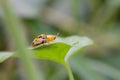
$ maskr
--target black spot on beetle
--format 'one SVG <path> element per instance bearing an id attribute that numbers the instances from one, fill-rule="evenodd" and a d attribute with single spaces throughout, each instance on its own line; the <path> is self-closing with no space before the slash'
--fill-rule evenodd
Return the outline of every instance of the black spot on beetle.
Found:
<path id="1" fill-rule="evenodd" d="M 39 38 L 42 38 L 42 36 L 39 36 Z"/>

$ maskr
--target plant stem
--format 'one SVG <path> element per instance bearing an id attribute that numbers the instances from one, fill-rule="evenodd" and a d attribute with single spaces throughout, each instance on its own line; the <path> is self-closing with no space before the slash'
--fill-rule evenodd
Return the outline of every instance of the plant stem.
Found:
<path id="1" fill-rule="evenodd" d="M 74 80 L 74 78 L 70 67 L 67 61 L 65 64 L 65 68 L 66 67 L 69 77 L 69 80 Z"/>
<path id="2" fill-rule="evenodd" d="M 23 33 L 21 29 L 22 26 L 19 20 L 11 10 L 9 5 L 7 4 L 7 0 L 0 0 L 1 6 L 2 4 L 2 9 L 4 13 L 4 19 L 7 24 L 6 28 L 7 28 L 14 41 L 18 51 L 18 53 L 17 53 L 19 57 L 21 60 L 21 62 L 24 68 L 27 75 L 27 80 L 40 80 L 38 76 L 37 70 L 36 69 L 33 63 L 32 62 L 31 57 L 28 55 L 32 53 L 31 52 L 27 50 L 26 45 L 27 43 L 26 42 L 28 41 L 24 40 L 24 38 L 22 34 Z"/>

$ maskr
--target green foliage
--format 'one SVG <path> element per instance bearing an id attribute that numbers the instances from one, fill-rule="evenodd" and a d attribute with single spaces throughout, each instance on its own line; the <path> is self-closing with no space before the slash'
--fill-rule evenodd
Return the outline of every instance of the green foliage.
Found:
<path id="1" fill-rule="evenodd" d="M 64 58 L 66 54 L 71 47 L 72 46 L 62 43 L 61 43 L 57 42 L 59 43 L 49 44 L 51 45 L 46 45 L 39 47 L 33 49 L 34 53 L 33 56 L 34 54 L 35 58 L 49 60 L 56 61 L 61 63 L 64 64 Z"/>
<path id="2" fill-rule="evenodd" d="M 0 1 L 4 15 L 4 23 L 8 24 L 7 25 L 6 28 L 8 29 L 9 33 L 13 39 L 15 44 L 17 48 L 19 57 L 24 69 L 25 69 L 25 70 L 27 77 L 25 77 L 29 80 L 40 80 L 39 77 L 41 76 L 38 76 L 37 69 L 35 67 L 34 63 L 32 61 L 30 55 L 29 57 L 29 53 L 32 53 L 26 49 L 27 43 L 27 41 L 26 41 L 21 33 L 22 33 L 22 29 L 21 28 L 22 24 L 20 20 L 14 13 L 8 4 L 6 0 L 0 0 Z M 9 55 L 7 55 L 6 59 L 12 55 L 7 56 Z M 4 57 L 3 59 L 5 60 Z"/>
<path id="3" fill-rule="evenodd" d="M 8 30 L 1 29 L 1 25 L 3 22 L 0 23 L 0 48 L 3 51 L 7 49 L 12 49 L 10 44 L 11 44 L 11 40 L 8 39 L 12 38 L 17 50 L 20 50 L 17 52 L 0 52 L 0 63 L 1 63 L 11 57 L 15 58 L 19 58 L 21 63 L 23 64 L 22 68 L 24 68 L 25 72 L 29 78 L 28 80 L 66 80 L 67 78 L 67 73 L 65 73 L 65 70 L 61 70 L 61 66 L 56 66 L 56 62 L 55 64 L 55 68 L 48 63 L 48 65 L 40 65 L 38 70 L 36 67 L 34 63 L 31 59 L 31 56 L 29 58 L 29 54 L 32 55 L 33 58 L 38 59 L 49 60 L 57 62 L 63 64 L 66 68 L 68 72 L 70 79 L 70 80 L 74 80 L 73 77 L 70 67 L 71 67 L 73 71 L 75 76 L 75 80 L 107 80 L 111 79 L 116 80 L 120 80 L 120 67 L 119 60 L 120 62 L 120 57 L 119 53 L 120 53 L 119 45 L 120 41 L 119 34 L 120 31 L 119 26 L 120 26 L 119 22 L 119 18 L 120 0 L 88 0 L 84 1 L 80 0 L 60 1 L 61 2 L 54 0 L 49 1 L 45 1 L 45 4 L 42 4 L 45 7 L 41 7 L 41 2 L 40 2 L 38 11 L 37 15 L 33 15 L 36 17 L 28 17 L 31 15 L 20 15 L 16 16 L 11 10 L 15 10 L 10 6 L 8 6 L 9 4 L 10 3 L 6 4 L 6 0 L 1 0 L 0 2 L 2 10 L 3 10 L 3 14 L 1 19 L 5 19 L 5 24 L 6 22 L 8 26 L 6 26 L 2 25 L 2 27 L 8 29 L 9 33 L 6 31 Z M 55 34 L 58 32 L 63 36 L 74 35 L 72 34 L 79 35 L 85 35 L 89 36 L 93 38 L 97 44 L 98 45 L 93 48 L 87 49 L 89 50 L 85 52 L 85 56 L 83 57 L 84 54 L 80 51 L 84 48 L 89 45 L 93 44 L 93 41 L 92 41 L 86 37 L 73 36 L 65 38 L 56 37 L 58 38 L 52 43 L 45 44 L 31 49 L 27 49 L 26 44 L 27 42 L 31 42 L 33 38 L 37 35 L 42 33 L 49 34 Z M 37 8 L 33 0 L 33 2 L 29 1 L 27 3 L 31 5 L 28 5 L 22 1 L 20 1 L 26 5 L 19 6 L 20 12 L 23 8 L 24 7 L 29 6 L 33 6 L 34 8 L 30 7 L 29 10 L 25 11 L 25 13 L 28 13 L 33 14 L 29 11 L 35 12 Z M 8 72 L 9 73 L 13 75 L 14 70 L 9 70 L 7 71 L 3 69 L 1 69 L 0 74 L 1 72 L 0 79 L 0 80 L 4 80 L 5 79 L 1 79 L 1 77 L 4 77 L 10 79 Z M 40 67 L 44 67 L 45 68 L 44 75 L 48 75 L 47 79 L 42 79 L 42 75 L 41 77 L 39 73 L 36 72 L 42 72 L 42 70 L 38 71 Z M 12 69 L 11 66 L 9 67 L 9 64 L 2 65 Z M 21 25 L 21 21 L 17 18 L 19 17 L 22 19 L 23 23 Z M 26 37 L 23 37 L 22 33 L 25 33 Z M 40 79 L 36 79 L 39 74 Z M 65 7 L 64 9 L 60 8 L 63 6 Z M 25 40 L 24 39 L 29 37 L 29 39 Z M 71 64 L 68 63 L 70 57 L 70 62 Z M 37 62 L 38 66 L 41 63 Z M 51 72 L 46 70 L 49 69 L 51 70 Z M 15 3 L 16 6 L 19 3 Z M 7 33 L 12 36 L 7 35 Z M 22 25 L 24 22 L 24 26 Z M 2 42 L 1 40 L 2 38 L 3 40 Z M 70 5 L 66 5 L 69 4 L 70 2 Z M 33 70 L 36 69 L 37 71 Z M 76 54 L 79 53 L 81 54 Z M 94 58 L 96 59 L 91 59 Z M 46 61 L 45 64 L 47 63 Z M 64 11 L 65 8 L 65 12 Z"/>
<path id="4" fill-rule="evenodd" d="M 36 47 L 32 49 L 31 49 L 34 53 L 32 54 L 35 58 L 40 59 L 50 60 L 59 62 L 63 64 L 64 64 L 65 61 L 68 61 L 69 57 L 74 54 L 78 52 L 83 48 L 86 46 L 94 44 L 93 43 L 91 39 L 90 41 L 90 39 L 86 37 L 72 36 L 71 37 L 63 38 L 58 37 L 58 39 L 56 39 L 53 43 L 49 44 L 50 43 L 46 44 L 45 44 L 41 46 Z M 5 60 L 13 55 L 13 53 L 0 53 L 0 60 L 1 62 Z"/>
<path id="5" fill-rule="evenodd" d="M 32 50 L 34 53 L 32 54 L 34 58 L 48 60 L 50 60 L 58 62 L 64 65 L 66 68 L 68 72 L 70 79 L 70 80 L 74 80 L 71 70 L 68 64 L 68 59 L 73 55 L 78 52 L 80 52 L 80 50 L 89 45 L 92 45 L 93 43 L 93 41 L 86 37 L 72 36 L 71 37 L 63 38 L 58 37 L 55 42 L 54 42 L 51 44 L 47 44 L 33 48 Z M 1 61 L 5 60 L 10 57 L 12 56 L 12 54 L 8 55 L 4 54 L 4 57 L 6 58 L 1 58 Z M 2 55 L 3 57 L 3 54 L 0 54 L 0 56 Z"/>
<path id="6" fill-rule="evenodd" d="M 0 63 L 1 63 L 13 55 L 13 53 L 11 52 L 0 52 Z"/>

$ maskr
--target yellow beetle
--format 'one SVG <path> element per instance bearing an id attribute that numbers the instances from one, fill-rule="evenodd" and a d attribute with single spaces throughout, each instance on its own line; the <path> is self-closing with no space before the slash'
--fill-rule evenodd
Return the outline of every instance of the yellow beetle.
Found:
<path id="1" fill-rule="evenodd" d="M 45 43 L 50 42 L 56 39 L 56 36 L 55 35 L 51 35 L 41 34 L 35 38 L 32 43 L 33 48 L 34 47 Z"/>

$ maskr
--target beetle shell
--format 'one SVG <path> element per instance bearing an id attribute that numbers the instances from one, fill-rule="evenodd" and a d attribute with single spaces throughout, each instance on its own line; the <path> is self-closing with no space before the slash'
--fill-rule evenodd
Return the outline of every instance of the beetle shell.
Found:
<path id="1" fill-rule="evenodd" d="M 38 36 L 33 40 L 32 45 L 34 47 L 45 43 L 50 42 L 56 39 L 56 36 L 54 35 L 50 35 L 42 34 Z"/>
<path id="2" fill-rule="evenodd" d="M 56 36 L 54 35 L 47 35 L 47 37 L 46 41 L 48 42 L 52 41 L 56 39 Z"/>

